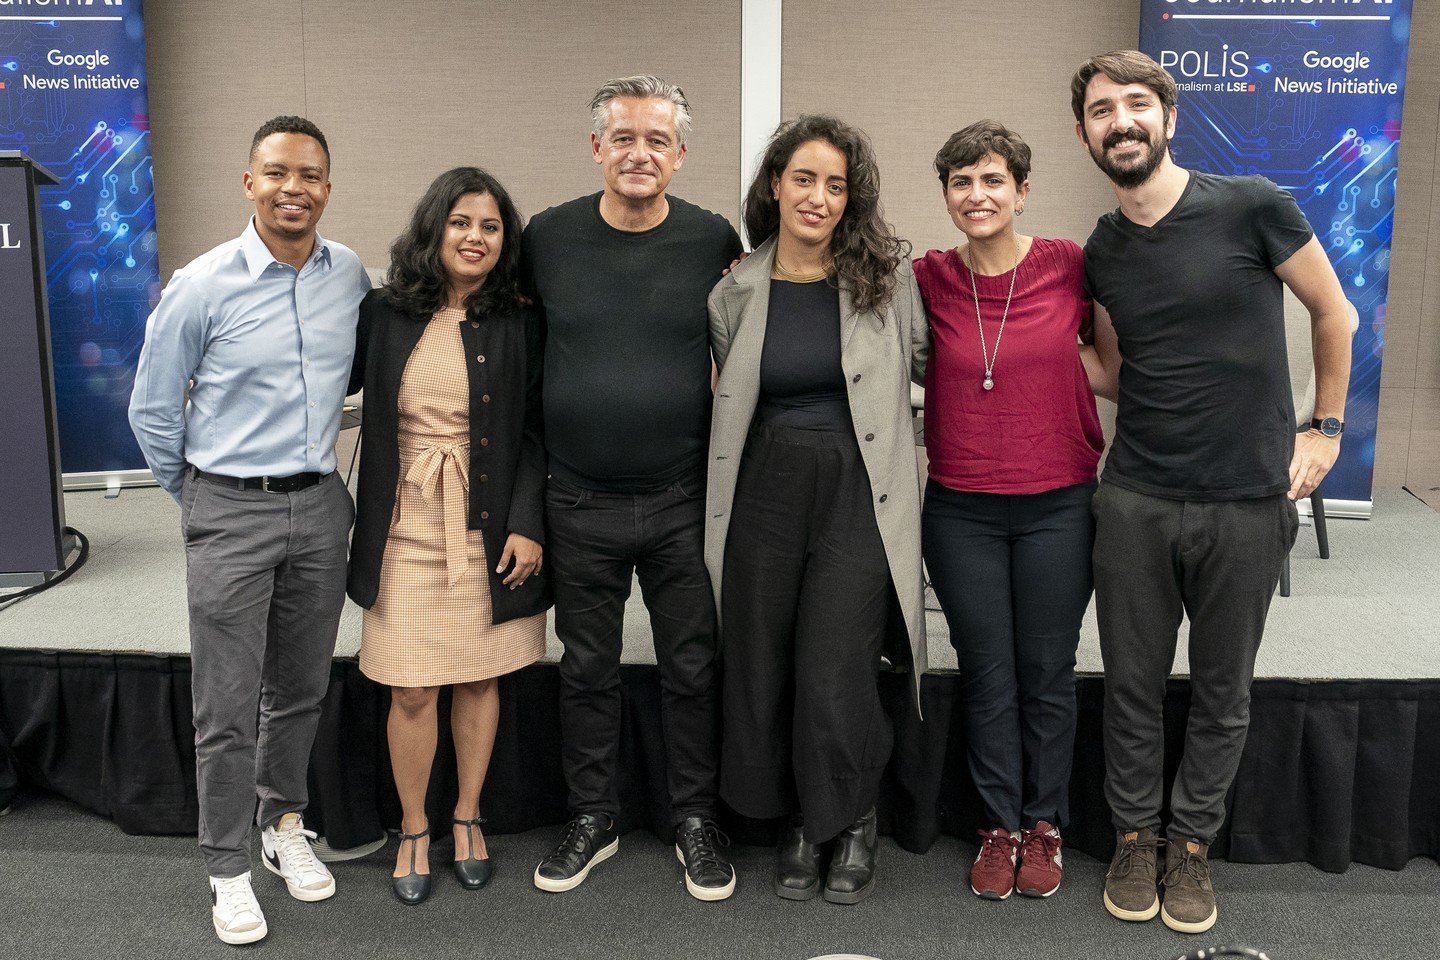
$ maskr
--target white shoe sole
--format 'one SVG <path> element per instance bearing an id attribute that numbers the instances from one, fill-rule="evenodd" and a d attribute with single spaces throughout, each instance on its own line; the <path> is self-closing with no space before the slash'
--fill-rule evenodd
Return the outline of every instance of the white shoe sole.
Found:
<path id="1" fill-rule="evenodd" d="M 982 899 L 998 902 L 1008 899 L 1014 891 L 1014 887 L 1002 895 L 997 894 L 992 891 L 981 892 L 972 885 L 970 888 L 973 894 Z"/>
<path id="2" fill-rule="evenodd" d="M 732 865 L 732 874 L 730 882 L 722 887 L 703 887 L 694 883 L 686 870 L 684 875 L 687 891 L 696 899 L 707 902 L 721 901 L 730 897 L 734 892 L 736 885 L 736 877 Z M 676 845 L 675 850 L 677 858 L 684 869 L 686 863 L 683 853 L 680 847 Z"/>
<path id="3" fill-rule="evenodd" d="M 294 884 L 284 876 L 280 869 L 274 866 L 262 852 L 262 862 L 268 871 L 284 880 L 289 894 L 292 898 L 304 902 L 316 902 L 328 899 L 336 893 L 336 884 L 332 875 L 327 886 L 313 890 L 300 887 Z"/>
<path id="4" fill-rule="evenodd" d="M 1131 911 L 1120 908 L 1111 901 L 1107 894 L 1103 894 L 1104 906 L 1111 915 L 1121 920 L 1133 922 L 1144 922 L 1153 919 L 1160 911 L 1160 903 L 1158 895 L 1150 906 L 1140 911 Z"/>
<path id="5" fill-rule="evenodd" d="M 260 925 L 254 929 L 243 931 L 227 931 L 221 925 L 218 918 L 212 915 L 212 921 L 217 937 L 223 942 L 230 945 L 242 945 L 258 941 L 266 937 L 268 933 L 268 926 L 263 919 Z"/>
<path id="6" fill-rule="evenodd" d="M 1057 884 L 1056 886 L 1047 891 L 1043 891 L 1036 889 L 1023 889 L 1017 886 L 1015 889 L 1018 894 L 1024 897 L 1038 899 L 1043 899 L 1051 897 L 1059 891 L 1061 885 Z"/>
<path id="7" fill-rule="evenodd" d="M 597 865 L 613 856 L 618 850 L 618 837 L 608 845 L 597 851 L 586 865 L 573 877 L 563 880 L 554 880 L 541 876 L 538 865 L 533 878 L 534 885 L 542 891 L 553 893 L 567 892 L 577 887 L 585 881 L 590 871 Z"/>
<path id="8" fill-rule="evenodd" d="M 1162 905 L 1160 913 L 1163 924 L 1173 930 L 1187 934 L 1197 934 L 1206 932 L 1214 926 L 1218 917 L 1218 906 L 1214 908 L 1208 918 L 1196 923 L 1183 922 L 1171 917 Z"/>

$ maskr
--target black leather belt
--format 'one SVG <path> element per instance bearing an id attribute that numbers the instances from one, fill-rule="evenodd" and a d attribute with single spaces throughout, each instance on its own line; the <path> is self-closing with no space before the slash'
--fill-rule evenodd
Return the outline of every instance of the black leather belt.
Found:
<path id="1" fill-rule="evenodd" d="M 265 477 L 239 478 L 211 473 L 192 467 L 194 477 L 242 490 L 255 489 L 270 493 L 294 493 L 311 487 L 322 481 L 328 474 L 309 472 L 279 477 Z"/>

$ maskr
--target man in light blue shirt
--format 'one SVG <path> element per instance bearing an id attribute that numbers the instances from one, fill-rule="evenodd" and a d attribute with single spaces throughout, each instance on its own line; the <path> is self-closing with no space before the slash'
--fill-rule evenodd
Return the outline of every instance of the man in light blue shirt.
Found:
<path id="1" fill-rule="evenodd" d="M 224 943 L 250 943 L 266 936 L 267 925 L 250 883 L 250 827 L 258 818 L 265 864 L 298 900 L 317 901 L 334 895 L 335 880 L 314 856 L 301 817 L 306 806 L 308 762 L 329 674 L 343 600 L 353 501 L 335 470 L 334 447 L 354 351 L 358 304 L 371 286 L 356 254 L 315 231 L 330 194 L 328 146 L 322 133 L 303 117 L 276 117 L 256 132 L 243 182 L 255 214 L 241 236 L 206 253 L 175 273 L 149 320 L 129 412 L 131 426 L 157 481 L 179 502 L 186 549 L 201 850 L 209 872 L 215 933 Z"/>

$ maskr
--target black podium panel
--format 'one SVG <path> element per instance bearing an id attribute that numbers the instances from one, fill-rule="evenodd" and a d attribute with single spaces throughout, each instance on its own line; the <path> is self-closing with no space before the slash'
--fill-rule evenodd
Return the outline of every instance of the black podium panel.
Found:
<path id="1" fill-rule="evenodd" d="M 53 177 L 21 155 L 0 155 L 0 586 L 42 581 L 63 566 L 62 540 L 63 512 L 42 235 L 36 191 L 37 182 L 51 184 Z"/>

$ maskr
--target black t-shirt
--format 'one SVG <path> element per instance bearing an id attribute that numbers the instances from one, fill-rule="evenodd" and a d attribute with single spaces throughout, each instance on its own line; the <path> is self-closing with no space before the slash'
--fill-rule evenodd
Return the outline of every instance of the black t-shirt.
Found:
<path id="1" fill-rule="evenodd" d="M 611 227 L 600 217 L 598 193 L 553 207 L 533 217 L 523 234 L 524 273 L 532 295 L 543 308 L 546 330 L 543 401 L 551 473 L 586 488 L 622 492 L 653 492 L 704 468 L 711 404 L 707 295 L 742 249 L 736 232 L 723 217 L 671 196 L 665 221 L 644 232 L 626 232 Z"/>
<path id="2" fill-rule="evenodd" d="M 1262 176 L 1224 177 L 1194 172 L 1175 207 L 1151 228 L 1135 224 L 1117 210 L 1102 216 L 1085 246 L 1086 292 L 1110 312 L 1122 355 L 1115 439 L 1104 472 L 1104 481 L 1143 494 L 1173 499 L 1208 501 L 1256 498 L 1286 492 L 1295 425 L 1286 351 L 1282 284 L 1274 271 L 1309 240 L 1313 232 L 1292 197 Z"/>
<path id="3" fill-rule="evenodd" d="M 801 429 L 840 432 L 852 430 L 845 379 L 841 361 L 839 289 L 825 281 L 797 283 L 771 279 L 765 336 L 760 369 L 760 390 L 757 415 L 763 422 Z"/>

